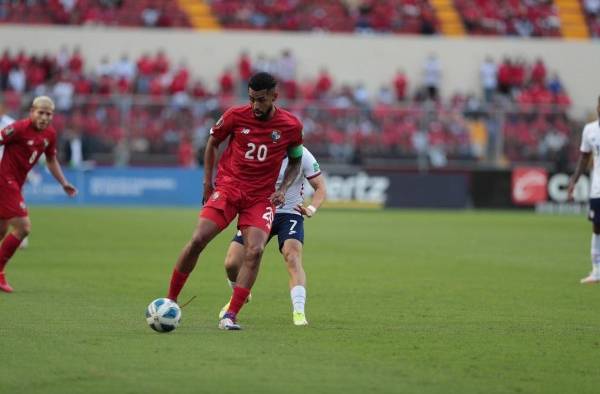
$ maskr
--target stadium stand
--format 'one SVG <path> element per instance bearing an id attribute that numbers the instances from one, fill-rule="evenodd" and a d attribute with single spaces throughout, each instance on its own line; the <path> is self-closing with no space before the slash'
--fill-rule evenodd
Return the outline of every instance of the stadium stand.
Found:
<path id="1" fill-rule="evenodd" d="M 270 62 L 241 53 L 237 70 L 225 68 L 216 89 L 207 89 L 201 80 L 192 78 L 186 64 L 174 65 L 163 51 L 130 59 L 126 54 L 111 64 L 106 58 L 99 65 L 86 65 L 78 49 L 63 48 L 58 54 L 14 53 L 5 50 L 0 57 L 0 83 L 6 107 L 13 115 L 19 115 L 32 95 L 50 94 L 57 102 L 56 124 L 58 128 L 84 135 L 89 149 L 100 161 L 113 162 L 112 151 L 126 143 L 131 151 L 150 160 L 173 162 L 183 143 L 191 142 L 197 152 L 203 146 L 209 127 L 228 106 L 245 101 L 245 85 L 249 72 L 271 68 L 282 82 L 281 103 L 304 120 L 306 142 L 320 158 L 352 163 L 380 160 L 414 162 L 415 158 L 425 155 L 434 166 L 443 167 L 452 162 L 499 164 L 505 160 L 534 162 L 555 161 L 558 155 L 573 154 L 571 133 L 576 130 L 567 112 L 570 100 L 557 75 L 547 76 L 546 66 L 540 58 L 533 65 L 518 59 L 505 58 L 500 64 L 490 63 L 482 66 L 482 78 L 491 76 L 494 83 L 491 92 L 482 91 L 480 95 L 454 94 L 449 100 L 433 99 L 425 85 L 409 89 L 410 83 L 401 70 L 373 98 L 360 83 L 354 86 L 337 83 L 325 68 L 311 79 L 300 82 L 295 79 L 296 65 L 290 52 L 284 52 L 279 59 Z"/>
<path id="2" fill-rule="evenodd" d="M 493 1 L 489 0 L 322 0 L 267 2 L 257 2 L 237 0 L 29 0 L 29 1 L 0 1 L 0 23 L 96 25 L 162 28 L 191 28 L 211 30 L 230 29 L 383 33 L 465 35 L 503 35 L 527 37 L 561 37 L 577 39 L 600 36 L 599 0 L 533 0 L 525 2 L 514 0 Z"/>
<path id="3" fill-rule="evenodd" d="M 461 16 L 467 31 L 471 34 L 482 35 L 506 35 L 528 37 L 556 37 L 561 36 L 561 30 L 560 19 L 553 1 L 543 0 L 534 0 L 526 2 L 515 0 L 494 1 L 490 0 L 454 0 L 455 5 Z"/>
<path id="4" fill-rule="evenodd" d="M 177 6 L 177 2 L 166 0 L 31 0 L 27 1 L 6 1 L 0 2 L 0 23 L 41 24 L 90 25 L 127 26 L 144 27 L 190 27 L 191 25 L 186 13 Z"/>
<path id="5" fill-rule="evenodd" d="M 590 36 L 596 38 L 600 38 L 600 0 L 581 0 L 581 6 L 584 13 L 586 22 L 589 29 Z"/>
<path id="6" fill-rule="evenodd" d="M 311 0 L 300 2 L 278 2 L 274 5 L 257 2 L 250 2 L 239 0 L 211 0 L 210 3 L 213 11 L 218 17 L 222 25 L 227 28 L 243 29 L 310 31 L 349 32 L 355 31 L 362 32 L 382 32 L 424 34 L 433 34 L 439 31 L 439 24 L 435 14 L 435 10 L 427 0 L 393 1 L 394 0 L 374 1 Z"/>

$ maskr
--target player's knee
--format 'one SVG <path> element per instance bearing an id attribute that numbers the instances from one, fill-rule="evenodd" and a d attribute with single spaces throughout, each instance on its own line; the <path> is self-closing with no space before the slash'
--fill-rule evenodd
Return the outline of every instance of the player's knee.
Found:
<path id="1" fill-rule="evenodd" d="M 225 260 L 224 265 L 226 271 L 229 272 L 236 270 L 238 266 L 238 262 L 236 258 L 235 258 L 230 254 L 228 254 Z"/>
<path id="2" fill-rule="evenodd" d="M 245 252 L 246 256 L 246 260 L 249 260 L 257 263 L 259 262 L 261 257 L 264 250 L 264 245 L 258 244 L 250 244 L 246 247 Z"/>
<path id="3" fill-rule="evenodd" d="M 297 250 L 286 250 L 288 251 L 284 251 L 283 255 L 286 262 L 289 268 L 292 269 L 297 270 L 301 263 L 301 259 L 300 254 Z"/>
<path id="4" fill-rule="evenodd" d="M 15 228 L 15 232 L 17 236 L 21 240 L 25 238 L 30 234 L 31 230 L 31 223 L 25 223 L 16 227 Z"/>
<path id="5" fill-rule="evenodd" d="M 208 238 L 198 235 L 194 235 L 191 240 L 190 243 L 190 250 L 194 253 L 200 253 L 206 246 L 208 242 Z"/>

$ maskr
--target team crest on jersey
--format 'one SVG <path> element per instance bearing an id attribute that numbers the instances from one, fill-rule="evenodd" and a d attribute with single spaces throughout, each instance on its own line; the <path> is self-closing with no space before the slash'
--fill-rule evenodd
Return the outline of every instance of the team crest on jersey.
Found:
<path id="1" fill-rule="evenodd" d="M 10 126 L 4 130 L 4 136 L 6 137 L 10 137 L 14 132 L 14 128 Z"/>
<path id="2" fill-rule="evenodd" d="M 27 143 L 28 146 L 32 146 L 34 145 L 34 141 L 32 140 L 28 140 Z"/>
<path id="3" fill-rule="evenodd" d="M 272 141 L 275 143 L 276 142 L 281 138 L 281 132 L 277 130 L 273 130 L 271 134 Z"/>
<path id="4" fill-rule="evenodd" d="M 49 142 L 48 139 L 44 138 L 43 142 L 44 146 L 44 148 L 47 148 L 49 146 Z"/>

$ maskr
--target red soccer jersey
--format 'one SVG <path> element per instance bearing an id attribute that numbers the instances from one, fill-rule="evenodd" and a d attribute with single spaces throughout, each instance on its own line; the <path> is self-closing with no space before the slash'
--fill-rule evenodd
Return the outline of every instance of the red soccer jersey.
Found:
<path id="1" fill-rule="evenodd" d="M 261 121 L 255 118 L 251 105 L 240 106 L 228 109 L 209 133 L 220 142 L 230 137 L 229 143 L 219 162 L 217 176 L 215 181 L 216 185 L 237 188 L 250 195 L 270 195 L 275 189 L 275 185 L 283 159 L 287 156 L 288 149 L 302 144 L 302 124 L 296 117 L 289 112 L 276 107 L 274 116 L 266 121 Z"/>
<path id="2" fill-rule="evenodd" d="M 37 162 L 43 152 L 48 159 L 56 156 L 56 131 L 52 126 L 48 126 L 45 130 L 39 131 L 35 129 L 30 119 L 22 119 L 8 126 L 0 131 L 0 144 L 5 146 L 4 154 L 0 163 L 0 178 L 9 181 L 15 181 L 21 188 L 25 181 L 28 173 Z"/>

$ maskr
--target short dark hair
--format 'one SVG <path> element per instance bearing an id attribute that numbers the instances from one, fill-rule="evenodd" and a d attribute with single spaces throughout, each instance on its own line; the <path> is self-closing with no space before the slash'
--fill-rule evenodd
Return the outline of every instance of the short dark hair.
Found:
<path id="1" fill-rule="evenodd" d="M 267 89 L 268 90 L 272 89 L 276 87 L 277 83 L 276 79 L 269 73 L 265 72 L 259 72 L 251 77 L 248 84 L 249 88 L 255 91 L 259 91 Z"/>

